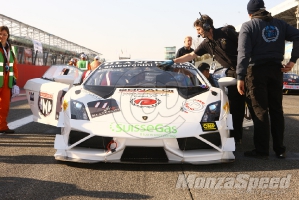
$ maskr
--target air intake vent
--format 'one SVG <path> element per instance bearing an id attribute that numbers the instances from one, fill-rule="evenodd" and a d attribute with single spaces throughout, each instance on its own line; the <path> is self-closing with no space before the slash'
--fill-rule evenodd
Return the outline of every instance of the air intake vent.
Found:
<path id="1" fill-rule="evenodd" d="M 121 161 L 126 162 L 139 162 L 143 163 L 147 162 L 151 163 L 156 162 L 168 162 L 168 158 L 165 152 L 163 147 L 126 147 L 122 155 L 121 160 Z"/>
<path id="2" fill-rule="evenodd" d="M 97 149 L 106 149 L 107 145 L 112 139 L 112 137 L 108 137 L 94 136 L 77 145 L 77 147 L 83 147 Z M 69 136 L 69 144 L 71 145 L 84 138 L 88 136 L 89 134 L 84 132 L 72 131 L 71 132 Z"/>
<path id="3" fill-rule="evenodd" d="M 211 146 L 194 137 L 189 137 L 187 138 L 177 138 L 178 143 L 180 150 L 188 150 L 205 149 L 214 149 Z M 221 140 L 219 132 L 214 132 L 216 133 L 212 133 L 201 135 L 200 136 L 213 144 L 217 146 L 220 146 L 221 144 Z"/>

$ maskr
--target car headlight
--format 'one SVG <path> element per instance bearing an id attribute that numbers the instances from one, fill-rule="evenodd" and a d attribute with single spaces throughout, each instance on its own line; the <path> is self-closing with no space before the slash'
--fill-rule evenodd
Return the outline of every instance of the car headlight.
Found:
<path id="1" fill-rule="evenodd" d="M 89 118 L 86 111 L 84 104 L 81 102 L 73 100 L 70 101 L 71 115 L 71 119 L 85 120 L 89 120 Z"/>
<path id="2" fill-rule="evenodd" d="M 217 101 L 217 102 L 212 103 L 207 106 L 204 114 L 202 118 L 201 122 L 205 122 L 218 121 L 220 116 L 221 101 Z"/>

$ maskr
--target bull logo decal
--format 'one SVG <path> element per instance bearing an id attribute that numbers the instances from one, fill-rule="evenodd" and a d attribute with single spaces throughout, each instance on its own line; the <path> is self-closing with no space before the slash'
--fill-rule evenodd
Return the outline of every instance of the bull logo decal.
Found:
<path id="1" fill-rule="evenodd" d="M 43 116 L 44 114 L 45 118 L 47 116 L 52 112 L 53 102 L 53 95 L 51 94 L 49 94 L 41 92 L 39 94 L 38 106 L 39 110 Z"/>
<path id="2" fill-rule="evenodd" d="M 146 116 L 142 116 L 143 121 L 144 120 L 147 120 L 149 118 Z"/>

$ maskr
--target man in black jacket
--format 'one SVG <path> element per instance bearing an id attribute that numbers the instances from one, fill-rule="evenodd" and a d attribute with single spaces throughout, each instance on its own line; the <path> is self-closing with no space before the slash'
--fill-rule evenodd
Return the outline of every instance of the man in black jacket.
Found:
<path id="1" fill-rule="evenodd" d="M 287 72 L 291 70 L 299 57 L 299 30 L 293 27 L 281 20 L 273 18 L 270 13 L 266 11 L 263 0 L 250 0 L 247 6 L 248 12 L 251 20 L 243 24 L 239 33 L 238 50 L 238 58 L 237 71 L 238 79 L 237 86 L 238 90 L 241 95 L 245 95 L 244 85 L 246 84 L 247 90 L 247 94 L 250 98 L 252 102 L 252 106 L 255 116 L 253 117 L 254 127 L 254 140 L 255 150 L 244 152 L 244 156 L 260 158 L 268 158 L 269 154 L 269 147 L 270 129 L 273 140 L 273 148 L 278 158 L 285 158 L 285 153 L 286 149 L 283 144 L 284 132 L 284 121 L 282 101 L 283 72 Z M 290 61 L 285 65 L 280 64 L 283 60 L 285 45 L 285 40 L 293 41 L 293 48 Z M 268 115 L 270 115 L 270 125 Z"/>
<path id="2" fill-rule="evenodd" d="M 191 48 L 192 42 L 192 38 L 191 36 L 187 36 L 186 38 L 185 36 L 184 45 L 184 46 L 177 51 L 176 58 L 180 57 L 186 54 L 193 52 L 194 50 L 195 49 Z M 188 61 L 191 63 L 194 63 L 193 60 Z"/>
<path id="3" fill-rule="evenodd" d="M 215 60 L 219 62 L 223 67 L 227 68 L 226 75 L 230 77 L 237 78 L 236 73 L 237 58 L 238 34 L 234 29 L 228 26 L 215 29 L 213 25 L 213 20 L 207 15 L 202 15 L 200 19 L 198 19 L 194 22 L 194 26 L 199 34 L 204 38 L 207 38 L 194 50 L 195 51 L 175 59 L 166 61 L 160 65 L 171 65 L 175 63 L 181 63 L 189 61 L 193 59 L 197 56 L 201 56 L 208 53 L 213 57 L 213 61 Z M 228 96 L 230 107 L 230 113 L 232 114 L 233 122 L 233 126 L 234 130 L 231 130 L 231 136 L 235 138 L 236 144 L 240 144 L 242 137 L 243 127 L 242 127 L 245 110 L 245 99 L 244 95 L 239 95 L 236 84 L 232 86 L 228 86 Z"/>

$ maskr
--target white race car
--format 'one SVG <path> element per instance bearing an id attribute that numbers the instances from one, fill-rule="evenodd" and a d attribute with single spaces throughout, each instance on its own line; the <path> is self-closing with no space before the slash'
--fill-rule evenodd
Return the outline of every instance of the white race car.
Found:
<path id="1" fill-rule="evenodd" d="M 212 87 L 206 78 L 190 63 L 175 64 L 167 67 L 161 67 L 162 61 L 152 60 L 123 60 L 111 62 L 105 62 L 90 74 L 81 85 L 83 71 L 75 67 L 63 65 L 54 65 L 40 78 L 28 80 L 25 86 L 27 98 L 34 116 L 34 121 L 63 128 L 60 133 L 56 135 L 54 148 L 58 151 L 54 154 L 56 160 L 91 163 L 100 162 L 182 163 L 201 164 L 225 162 L 232 162 L 235 158 L 233 153 L 235 146 L 234 138 L 230 137 L 230 131 L 233 127 L 227 96 L 223 90 L 225 86 L 237 83 L 235 79 L 227 77 L 218 80 L 220 88 Z"/>
<path id="2" fill-rule="evenodd" d="M 297 74 L 293 73 L 283 73 L 283 94 L 298 93 L 299 91 L 299 76 Z"/>

